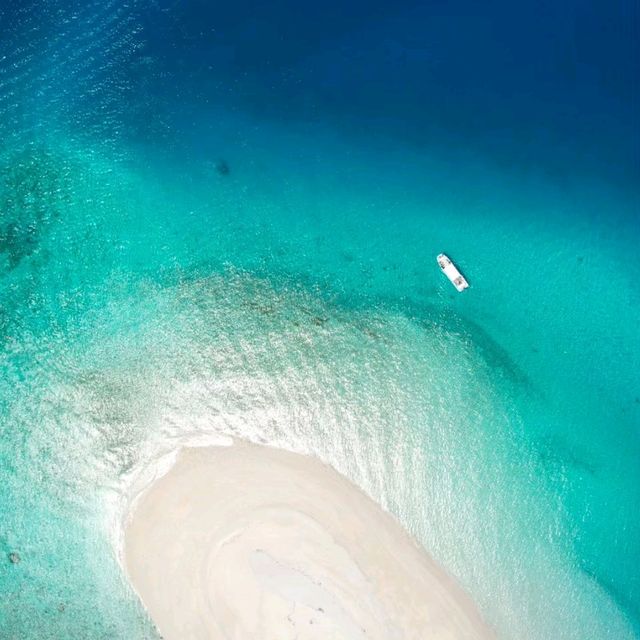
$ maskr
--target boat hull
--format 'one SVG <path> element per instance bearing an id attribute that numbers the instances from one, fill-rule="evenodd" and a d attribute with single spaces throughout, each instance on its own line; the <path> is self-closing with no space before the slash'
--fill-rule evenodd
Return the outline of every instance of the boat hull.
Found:
<path id="1" fill-rule="evenodd" d="M 437 257 L 437 262 L 445 276 L 447 277 L 457 290 L 460 293 L 470 286 L 465 277 L 460 272 L 450 258 L 444 254 L 439 254 Z"/>

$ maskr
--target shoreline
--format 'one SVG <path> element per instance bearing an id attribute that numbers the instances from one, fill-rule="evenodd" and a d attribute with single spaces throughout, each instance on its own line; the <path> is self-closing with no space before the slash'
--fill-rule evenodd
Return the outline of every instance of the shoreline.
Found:
<path id="1" fill-rule="evenodd" d="M 123 556 L 126 573 L 153 621 L 167 640 L 186 638 L 291 638 L 416 639 L 420 638 L 477 639 L 494 638 L 468 595 L 419 545 L 398 522 L 347 479 L 314 457 L 237 441 L 233 445 L 181 449 L 172 468 L 149 485 L 132 504 L 125 523 Z"/>

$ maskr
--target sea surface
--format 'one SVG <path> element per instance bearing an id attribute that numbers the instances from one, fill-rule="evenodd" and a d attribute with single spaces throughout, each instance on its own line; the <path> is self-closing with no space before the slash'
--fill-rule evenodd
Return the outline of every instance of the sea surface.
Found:
<path id="1" fill-rule="evenodd" d="M 640 202 L 638 4 L 629 1 L 497 2 L 211 2 L 203 0 L 5 0 L 0 3 L 0 639 L 159 639 L 118 564 L 119 526 L 131 489 L 154 462 L 180 445 L 226 442 L 231 436 L 316 455 L 352 479 L 391 512 L 469 591 L 502 640 L 591 640 L 640 638 Z M 471 283 L 460 295 L 439 271 L 434 256 L 449 253 Z"/>

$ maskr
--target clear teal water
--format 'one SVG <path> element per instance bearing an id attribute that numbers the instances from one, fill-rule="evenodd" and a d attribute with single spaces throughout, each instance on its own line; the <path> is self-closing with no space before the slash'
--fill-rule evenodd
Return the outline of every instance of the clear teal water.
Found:
<path id="1" fill-rule="evenodd" d="M 42 3 L 0 10 L 0 601 L 0 638 L 157 638 L 122 574 L 114 547 L 123 504 L 136 471 L 176 445 L 235 436 L 318 455 L 351 478 L 385 506 L 465 585 L 502 638 L 595 640 L 639 637 L 640 483 L 640 333 L 638 194 L 625 150 L 600 146 L 601 130 L 576 142 L 575 158 L 559 137 L 531 143 L 512 122 L 513 135 L 492 146 L 469 122 L 452 133 L 441 120 L 435 136 L 427 123 L 410 137 L 370 80 L 354 89 L 323 37 L 289 45 L 307 51 L 288 71 L 312 68 L 323 78 L 298 90 L 283 82 L 277 105 L 270 71 L 254 67 L 224 41 L 204 52 L 192 46 L 204 27 L 168 2 L 113 2 L 97 4 Z M 344 17 L 342 41 L 374 57 L 386 24 L 411 34 L 405 18 L 380 6 L 371 24 Z M 473 285 L 460 296 L 440 274 L 434 256 L 449 252 Z M 357 117 L 321 96 L 329 77 L 363 113 Z M 228 38 L 244 33 L 239 17 L 226 21 Z M 272 51 L 272 64 L 284 65 L 287 48 Z M 584 151 L 599 145 L 602 164 Z M 466 96 L 482 103 L 469 81 Z M 397 69 L 387 59 L 390 84 Z"/>

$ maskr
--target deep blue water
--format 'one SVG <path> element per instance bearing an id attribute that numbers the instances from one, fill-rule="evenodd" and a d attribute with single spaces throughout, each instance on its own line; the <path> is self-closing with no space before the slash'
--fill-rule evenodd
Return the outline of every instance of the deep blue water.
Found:
<path id="1" fill-rule="evenodd" d="M 640 193 L 638 6 L 637 2 L 270 3 L 147 0 L 90 2 L 42 1 L 0 4 L 0 547 L 0 638 L 119 638 L 156 637 L 121 572 L 113 546 L 123 503 L 138 468 L 177 444 L 232 435 L 317 454 L 354 480 L 392 512 L 471 593 L 501 638 L 640 638 L 640 333 Z M 435 254 L 448 251 L 471 281 L 471 289 L 459 296 L 437 270 Z"/>
<path id="2" fill-rule="evenodd" d="M 628 183 L 638 178 L 637 128 L 633 116 L 639 66 L 636 37 L 638 6 L 628 2 L 519 3 L 493 2 L 481 7 L 466 2 L 358 2 L 310 6 L 292 2 L 264 6 L 249 2 L 212 6 L 207 2 L 194 2 L 149 16 L 150 50 L 161 61 L 162 69 L 182 76 L 181 96 L 207 104 L 211 100 L 282 121 L 327 122 L 356 129 L 370 138 L 391 136 L 421 147 L 454 147 L 476 150 L 525 171 L 539 166 L 558 180 L 587 169 Z"/>

